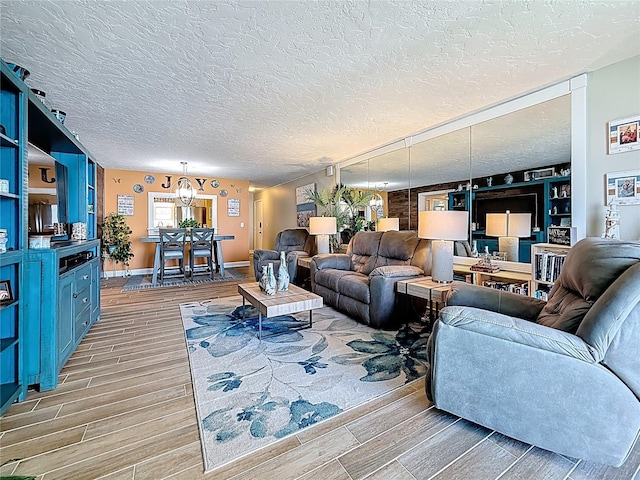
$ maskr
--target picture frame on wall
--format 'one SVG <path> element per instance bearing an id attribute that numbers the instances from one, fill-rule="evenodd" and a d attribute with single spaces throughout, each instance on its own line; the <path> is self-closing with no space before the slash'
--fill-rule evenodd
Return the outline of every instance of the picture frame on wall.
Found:
<path id="1" fill-rule="evenodd" d="M 618 205 L 635 205 L 640 204 L 640 170 L 635 170 L 631 171 L 626 171 L 606 173 L 606 206 L 614 203 Z"/>
<path id="2" fill-rule="evenodd" d="M 0 304 L 6 304 L 11 303 L 14 299 L 11 287 L 11 283 L 10 280 L 4 280 L 0 282 Z"/>
<path id="3" fill-rule="evenodd" d="M 639 137 L 640 131 L 640 114 L 636 116 L 610 121 L 608 130 L 609 134 L 608 142 L 609 148 L 609 154 L 615 154 L 640 149 L 640 141 Z"/>
<path id="4" fill-rule="evenodd" d="M 300 187 L 297 187 L 295 191 L 296 197 L 296 205 L 300 205 L 309 203 L 310 201 L 308 197 L 307 192 L 314 191 L 316 187 L 314 182 Z"/>

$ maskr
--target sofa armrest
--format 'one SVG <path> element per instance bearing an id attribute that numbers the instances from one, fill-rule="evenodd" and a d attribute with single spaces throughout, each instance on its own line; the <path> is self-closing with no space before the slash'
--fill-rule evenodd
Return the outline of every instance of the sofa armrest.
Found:
<path id="1" fill-rule="evenodd" d="M 574 335 L 529 321 L 494 312 L 472 307 L 460 306 L 447 306 L 441 310 L 439 319 L 442 323 L 468 331 L 507 341 L 512 343 L 574 358 L 590 363 L 597 363 L 590 347 L 580 338 Z"/>
<path id="2" fill-rule="evenodd" d="M 453 305 L 473 307 L 504 314 L 513 317 L 522 318 L 526 320 L 534 321 L 542 310 L 546 302 L 535 298 L 491 288 L 456 281 L 452 283 L 451 289 L 447 298 L 447 305 Z"/>
<path id="3" fill-rule="evenodd" d="M 418 267 L 414 266 L 406 265 L 391 265 L 389 266 L 384 266 L 375 268 L 369 275 L 370 277 L 379 276 L 388 278 L 421 276 L 425 274 L 422 269 Z"/>
<path id="4" fill-rule="evenodd" d="M 315 271 L 329 268 L 341 270 L 352 270 L 351 257 L 345 254 L 320 254 L 312 257 L 312 263 L 315 268 Z"/>
<path id="5" fill-rule="evenodd" d="M 286 258 L 287 271 L 288 271 L 290 277 L 290 281 L 294 282 L 296 278 L 297 268 L 297 263 L 299 258 L 305 257 L 309 257 L 309 254 L 305 251 L 299 250 L 295 250 L 287 253 Z"/>

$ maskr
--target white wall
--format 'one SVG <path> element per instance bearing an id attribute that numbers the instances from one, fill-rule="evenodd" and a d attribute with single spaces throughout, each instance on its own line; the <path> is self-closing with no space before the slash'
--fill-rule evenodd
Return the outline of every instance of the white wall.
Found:
<path id="1" fill-rule="evenodd" d="M 640 55 L 627 60 L 589 73 L 587 85 L 588 150 L 587 157 L 587 236 L 599 236 L 603 233 L 606 200 L 605 183 L 606 173 L 630 170 L 640 170 L 640 150 L 609 155 L 607 153 L 608 121 L 640 115 Z M 619 206 L 620 218 L 620 235 L 623 240 L 640 240 L 640 205 Z"/>
<path id="2" fill-rule="evenodd" d="M 335 174 L 332 176 L 326 176 L 326 170 L 321 170 L 320 172 L 314 173 L 288 183 L 266 189 L 260 192 L 255 192 L 254 198 L 263 200 L 264 221 L 263 230 L 263 248 L 272 250 L 277 233 L 285 229 L 292 228 L 297 228 L 297 218 L 295 188 L 314 183 L 316 184 L 316 189 L 319 191 L 325 188 L 332 188 L 336 185 L 335 178 Z M 323 212 L 318 211 L 318 216 Z"/>

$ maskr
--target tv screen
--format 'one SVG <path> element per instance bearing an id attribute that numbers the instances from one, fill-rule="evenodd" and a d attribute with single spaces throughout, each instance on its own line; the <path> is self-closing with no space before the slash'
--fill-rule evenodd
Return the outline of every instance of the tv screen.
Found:
<path id="1" fill-rule="evenodd" d="M 521 194 L 496 196 L 481 198 L 477 198 L 474 200 L 472 217 L 477 226 L 478 230 L 486 230 L 486 213 L 503 213 L 508 210 L 512 213 L 531 213 L 531 227 L 537 226 L 541 225 L 540 218 L 536 223 L 536 215 L 539 215 L 541 210 L 538 206 L 538 193 L 525 193 Z"/>

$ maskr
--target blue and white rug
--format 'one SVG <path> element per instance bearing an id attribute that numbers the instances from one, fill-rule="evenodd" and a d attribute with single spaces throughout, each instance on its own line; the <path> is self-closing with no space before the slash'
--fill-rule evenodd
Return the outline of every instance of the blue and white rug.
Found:
<path id="1" fill-rule="evenodd" d="M 313 311 L 313 328 L 297 331 L 286 328 L 308 322 L 309 312 L 263 320 L 263 334 L 285 332 L 259 341 L 256 335 L 258 326 L 257 311 L 248 304 L 246 320 L 242 320 L 242 298 L 237 296 L 180 305 L 188 348 L 206 472 L 277 441 L 302 429 L 387 393 L 424 375 L 427 366 L 426 347 L 429 332 L 419 331 L 416 325 L 396 332 L 386 332 L 367 327 L 328 307 Z"/>

